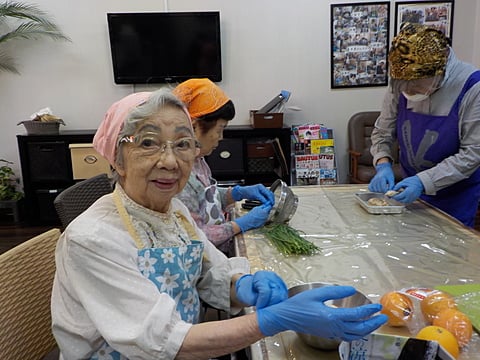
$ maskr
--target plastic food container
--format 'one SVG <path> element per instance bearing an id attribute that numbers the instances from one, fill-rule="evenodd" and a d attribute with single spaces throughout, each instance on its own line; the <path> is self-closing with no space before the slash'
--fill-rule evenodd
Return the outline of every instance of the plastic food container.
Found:
<path id="1" fill-rule="evenodd" d="M 373 214 L 399 214 L 403 212 L 405 208 L 405 205 L 390 198 L 389 198 L 382 193 L 368 192 L 363 192 L 359 193 L 355 193 L 355 198 L 359 203 L 368 213 Z M 373 198 L 377 198 L 386 201 L 387 205 L 382 206 L 376 205 L 371 205 L 368 201 Z"/>

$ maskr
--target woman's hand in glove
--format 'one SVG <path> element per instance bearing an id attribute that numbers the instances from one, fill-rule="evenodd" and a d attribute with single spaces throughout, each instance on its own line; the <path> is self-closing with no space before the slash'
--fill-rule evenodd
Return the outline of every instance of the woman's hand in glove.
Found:
<path id="1" fill-rule="evenodd" d="M 271 336 L 286 330 L 290 330 L 327 338 L 335 338 L 350 341 L 364 337 L 385 323 L 389 317 L 383 314 L 372 316 L 383 308 L 378 304 L 372 304 L 351 308 L 341 308 L 329 307 L 323 303 L 328 300 L 344 298 L 355 294 L 355 288 L 348 286 L 328 286 L 304 291 L 278 304 L 257 310 L 257 319 L 260 330 L 265 336 Z"/>
<path id="2" fill-rule="evenodd" d="M 419 177 L 416 174 L 415 176 L 409 177 L 397 183 L 393 190 L 398 191 L 402 189 L 398 194 L 392 197 L 393 199 L 402 203 L 411 203 L 417 199 L 424 191 L 424 186 Z"/>
<path id="3" fill-rule="evenodd" d="M 245 232 L 251 229 L 257 228 L 263 226 L 268 219 L 272 206 L 268 204 L 257 206 L 250 210 L 248 214 L 245 215 L 234 220 L 234 222 L 238 225 L 242 232 Z"/>
<path id="4" fill-rule="evenodd" d="M 239 201 L 244 199 L 261 201 L 263 204 L 267 204 L 273 206 L 275 202 L 275 198 L 272 192 L 263 185 L 261 184 L 255 184 L 257 185 L 245 186 L 241 186 L 237 185 L 232 189 L 231 193 L 232 197 L 235 201 Z"/>
<path id="5" fill-rule="evenodd" d="M 269 271 L 258 271 L 254 274 L 245 274 L 237 280 L 235 286 L 237 299 L 248 306 L 256 306 L 257 309 L 262 308 L 282 302 L 288 298 L 288 291 L 285 283 L 276 273 Z"/>
<path id="6" fill-rule="evenodd" d="M 379 192 L 384 193 L 393 188 L 395 179 L 393 170 L 391 162 L 388 162 L 379 164 L 375 167 L 376 171 L 376 175 L 373 177 L 368 186 L 368 189 L 373 192 Z"/>

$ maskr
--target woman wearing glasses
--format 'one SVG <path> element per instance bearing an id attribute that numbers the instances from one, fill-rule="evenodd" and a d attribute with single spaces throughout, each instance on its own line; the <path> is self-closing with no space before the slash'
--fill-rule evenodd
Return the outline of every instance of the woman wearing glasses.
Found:
<path id="1" fill-rule="evenodd" d="M 324 336 L 352 340 L 364 336 L 385 322 L 385 315 L 372 316 L 381 309 L 380 304 L 348 309 L 330 308 L 323 301 L 353 295 L 355 288 L 336 286 L 315 289 L 288 299 L 286 285 L 275 273 L 264 271 L 248 274 L 249 267 L 246 258 L 228 258 L 211 243 L 197 226 L 184 205 L 174 197 L 182 190 L 187 181 L 198 150 L 188 113 L 181 102 L 169 92 L 162 91 L 132 94 L 112 105 L 108 111 L 94 138 L 94 148 L 112 164 L 117 181 L 114 192 L 104 196 L 69 224 L 58 243 L 56 253 L 56 270 L 51 303 L 53 332 L 63 359 L 207 359 L 239 350 L 267 336 L 289 329 Z M 256 306 L 257 312 L 221 321 L 199 323 L 200 299 L 220 309 L 236 313 L 244 306 Z"/>

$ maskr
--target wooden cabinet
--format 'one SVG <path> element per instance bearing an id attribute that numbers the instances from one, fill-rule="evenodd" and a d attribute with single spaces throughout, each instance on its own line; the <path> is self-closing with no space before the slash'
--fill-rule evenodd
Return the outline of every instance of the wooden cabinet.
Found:
<path id="1" fill-rule="evenodd" d="M 28 225 L 56 225 L 60 223 L 53 205 L 53 201 L 60 192 L 76 182 L 73 176 L 71 152 L 69 148 L 70 144 L 88 144 L 92 142 L 96 130 L 78 130 L 76 131 L 65 131 L 55 135 L 17 135 L 17 140 L 21 164 L 22 177 L 25 196 L 25 220 Z"/>
<path id="2" fill-rule="evenodd" d="M 65 189 L 86 176 L 77 176 L 78 167 L 72 165 L 72 159 L 76 157 L 76 152 L 80 149 L 82 156 L 90 159 L 92 155 L 90 145 L 96 130 L 78 130 L 76 131 L 64 131 L 57 135 L 17 135 L 25 197 L 25 220 L 28 225 L 55 225 L 60 224 L 53 203 L 56 196 Z M 290 184 L 290 128 L 266 129 L 255 129 L 249 126 L 230 126 L 225 129 L 224 138 L 217 149 L 206 159 L 210 166 L 214 177 L 222 184 L 253 184 L 262 183 L 268 186 L 278 178 L 282 178 L 286 183 Z M 273 146 L 274 139 L 278 139 L 287 169 L 282 169 L 280 156 Z M 94 175 L 88 165 L 86 174 Z"/>
<path id="3" fill-rule="evenodd" d="M 290 128 L 253 128 L 249 126 L 241 125 L 237 126 L 228 126 L 224 131 L 224 138 L 212 154 L 205 158 L 211 169 L 213 177 L 222 185 L 243 184 L 247 185 L 261 183 L 267 186 L 271 185 L 276 179 L 280 178 L 290 185 L 290 170 L 291 156 L 290 145 L 291 141 Z"/>

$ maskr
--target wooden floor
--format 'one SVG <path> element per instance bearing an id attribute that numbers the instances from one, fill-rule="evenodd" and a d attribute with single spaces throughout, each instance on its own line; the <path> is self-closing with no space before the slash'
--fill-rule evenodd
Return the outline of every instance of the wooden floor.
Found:
<path id="1" fill-rule="evenodd" d="M 11 225 L 0 222 L 0 254 L 31 238 L 44 232 L 55 227 L 56 226 L 43 226 L 27 227 L 19 225 Z"/>

